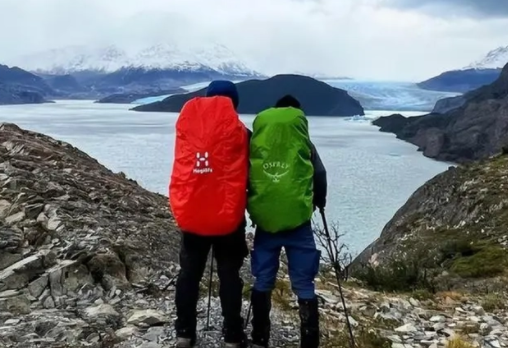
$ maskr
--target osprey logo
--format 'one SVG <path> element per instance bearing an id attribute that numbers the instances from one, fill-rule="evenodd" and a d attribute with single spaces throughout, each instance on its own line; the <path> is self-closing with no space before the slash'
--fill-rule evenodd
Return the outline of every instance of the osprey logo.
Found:
<path id="1" fill-rule="evenodd" d="M 278 161 L 274 162 L 268 162 L 263 164 L 263 172 L 271 179 L 273 183 L 279 183 L 281 178 L 284 176 L 289 173 L 289 165 L 286 163 Z"/>
<path id="2" fill-rule="evenodd" d="M 209 156 L 208 152 L 204 152 L 204 154 L 203 154 L 199 152 L 197 153 L 196 154 L 196 160 L 195 167 L 193 170 L 194 173 L 199 174 L 211 173 L 214 170 L 208 165 L 210 165 L 209 160 Z"/>

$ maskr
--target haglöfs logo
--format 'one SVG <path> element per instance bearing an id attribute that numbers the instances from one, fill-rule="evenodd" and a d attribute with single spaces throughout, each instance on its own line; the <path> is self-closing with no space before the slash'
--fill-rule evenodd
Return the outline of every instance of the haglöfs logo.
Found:
<path id="1" fill-rule="evenodd" d="M 198 152 L 197 154 L 196 152 L 196 162 L 195 167 L 193 170 L 194 173 L 199 174 L 211 173 L 214 171 L 213 170 L 210 166 L 209 153 L 207 152 L 202 153 Z"/>

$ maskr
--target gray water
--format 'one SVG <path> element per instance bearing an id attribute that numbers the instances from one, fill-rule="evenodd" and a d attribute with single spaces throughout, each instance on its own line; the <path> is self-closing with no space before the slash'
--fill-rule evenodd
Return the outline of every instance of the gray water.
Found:
<path id="1" fill-rule="evenodd" d="M 383 227 L 416 189 L 435 175 L 447 169 L 448 165 L 426 158 L 412 145 L 396 139 L 394 135 L 379 132 L 369 121 L 375 116 L 387 115 L 396 111 L 369 112 L 366 118 L 333 118 L 329 117 L 309 118 L 311 136 L 327 168 L 329 187 L 327 214 L 329 222 L 338 222 L 342 233 L 347 233 L 343 240 L 353 252 L 359 252 L 378 237 Z M 171 113 L 144 113 L 128 111 L 129 105 L 95 104 L 89 101 L 63 101 L 53 104 L 9 106 L 0 106 L 0 122 L 13 122 L 23 128 L 40 132 L 70 143 L 92 156 L 115 172 L 122 171 L 147 189 L 166 195 L 173 156 L 174 124 L 178 114 Z M 247 115 L 241 118 L 249 128 L 252 124 L 253 116 Z M 418 113 L 401 112 L 409 117 Z"/>

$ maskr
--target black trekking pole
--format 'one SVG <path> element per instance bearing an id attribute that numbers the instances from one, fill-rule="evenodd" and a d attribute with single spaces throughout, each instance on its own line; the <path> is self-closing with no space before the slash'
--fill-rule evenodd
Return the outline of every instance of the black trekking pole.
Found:
<path id="1" fill-rule="evenodd" d="M 211 302 L 212 288 L 213 270 L 214 250 L 213 246 L 212 245 L 211 260 L 210 266 L 209 285 L 208 299 L 207 318 L 207 323 L 206 327 L 209 332 L 210 329 L 210 314 Z"/>
<path id="2" fill-rule="evenodd" d="M 346 318 L 346 321 L 350 337 L 351 348 L 356 348 L 356 346 L 353 331 L 349 319 L 349 317 L 341 285 L 339 272 L 338 265 L 338 260 L 336 260 L 336 256 L 333 251 L 331 234 L 330 235 L 326 218 L 324 208 L 319 209 L 321 215 L 327 240 L 330 253 L 330 257 L 335 273 L 336 279 L 339 289 L 340 296 L 342 301 Z"/>

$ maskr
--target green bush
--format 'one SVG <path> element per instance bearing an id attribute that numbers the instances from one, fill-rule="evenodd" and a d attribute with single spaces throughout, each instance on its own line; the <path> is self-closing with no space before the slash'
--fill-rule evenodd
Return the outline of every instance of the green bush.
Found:
<path id="1" fill-rule="evenodd" d="M 366 286 L 376 291 L 400 292 L 413 291 L 420 289 L 424 289 L 434 293 L 435 289 L 430 272 L 419 260 L 399 260 L 393 259 L 388 261 L 381 266 L 376 267 L 369 265 L 365 265 L 362 269 L 355 272 L 354 276 L 358 279 L 364 282 Z"/>
<path id="2" fill-rule="evenodd" d="M 464 278 L 479 278 L 495 276 L 503 274 L 507 268 L 506 256 L 507 251 L 500 247 L 496 246 L 489 246 L 491 247 L 479 248 L 474 254 L 467 256 L 460 256 L 454 261 L 450 269 L 458 275 Z"/>

